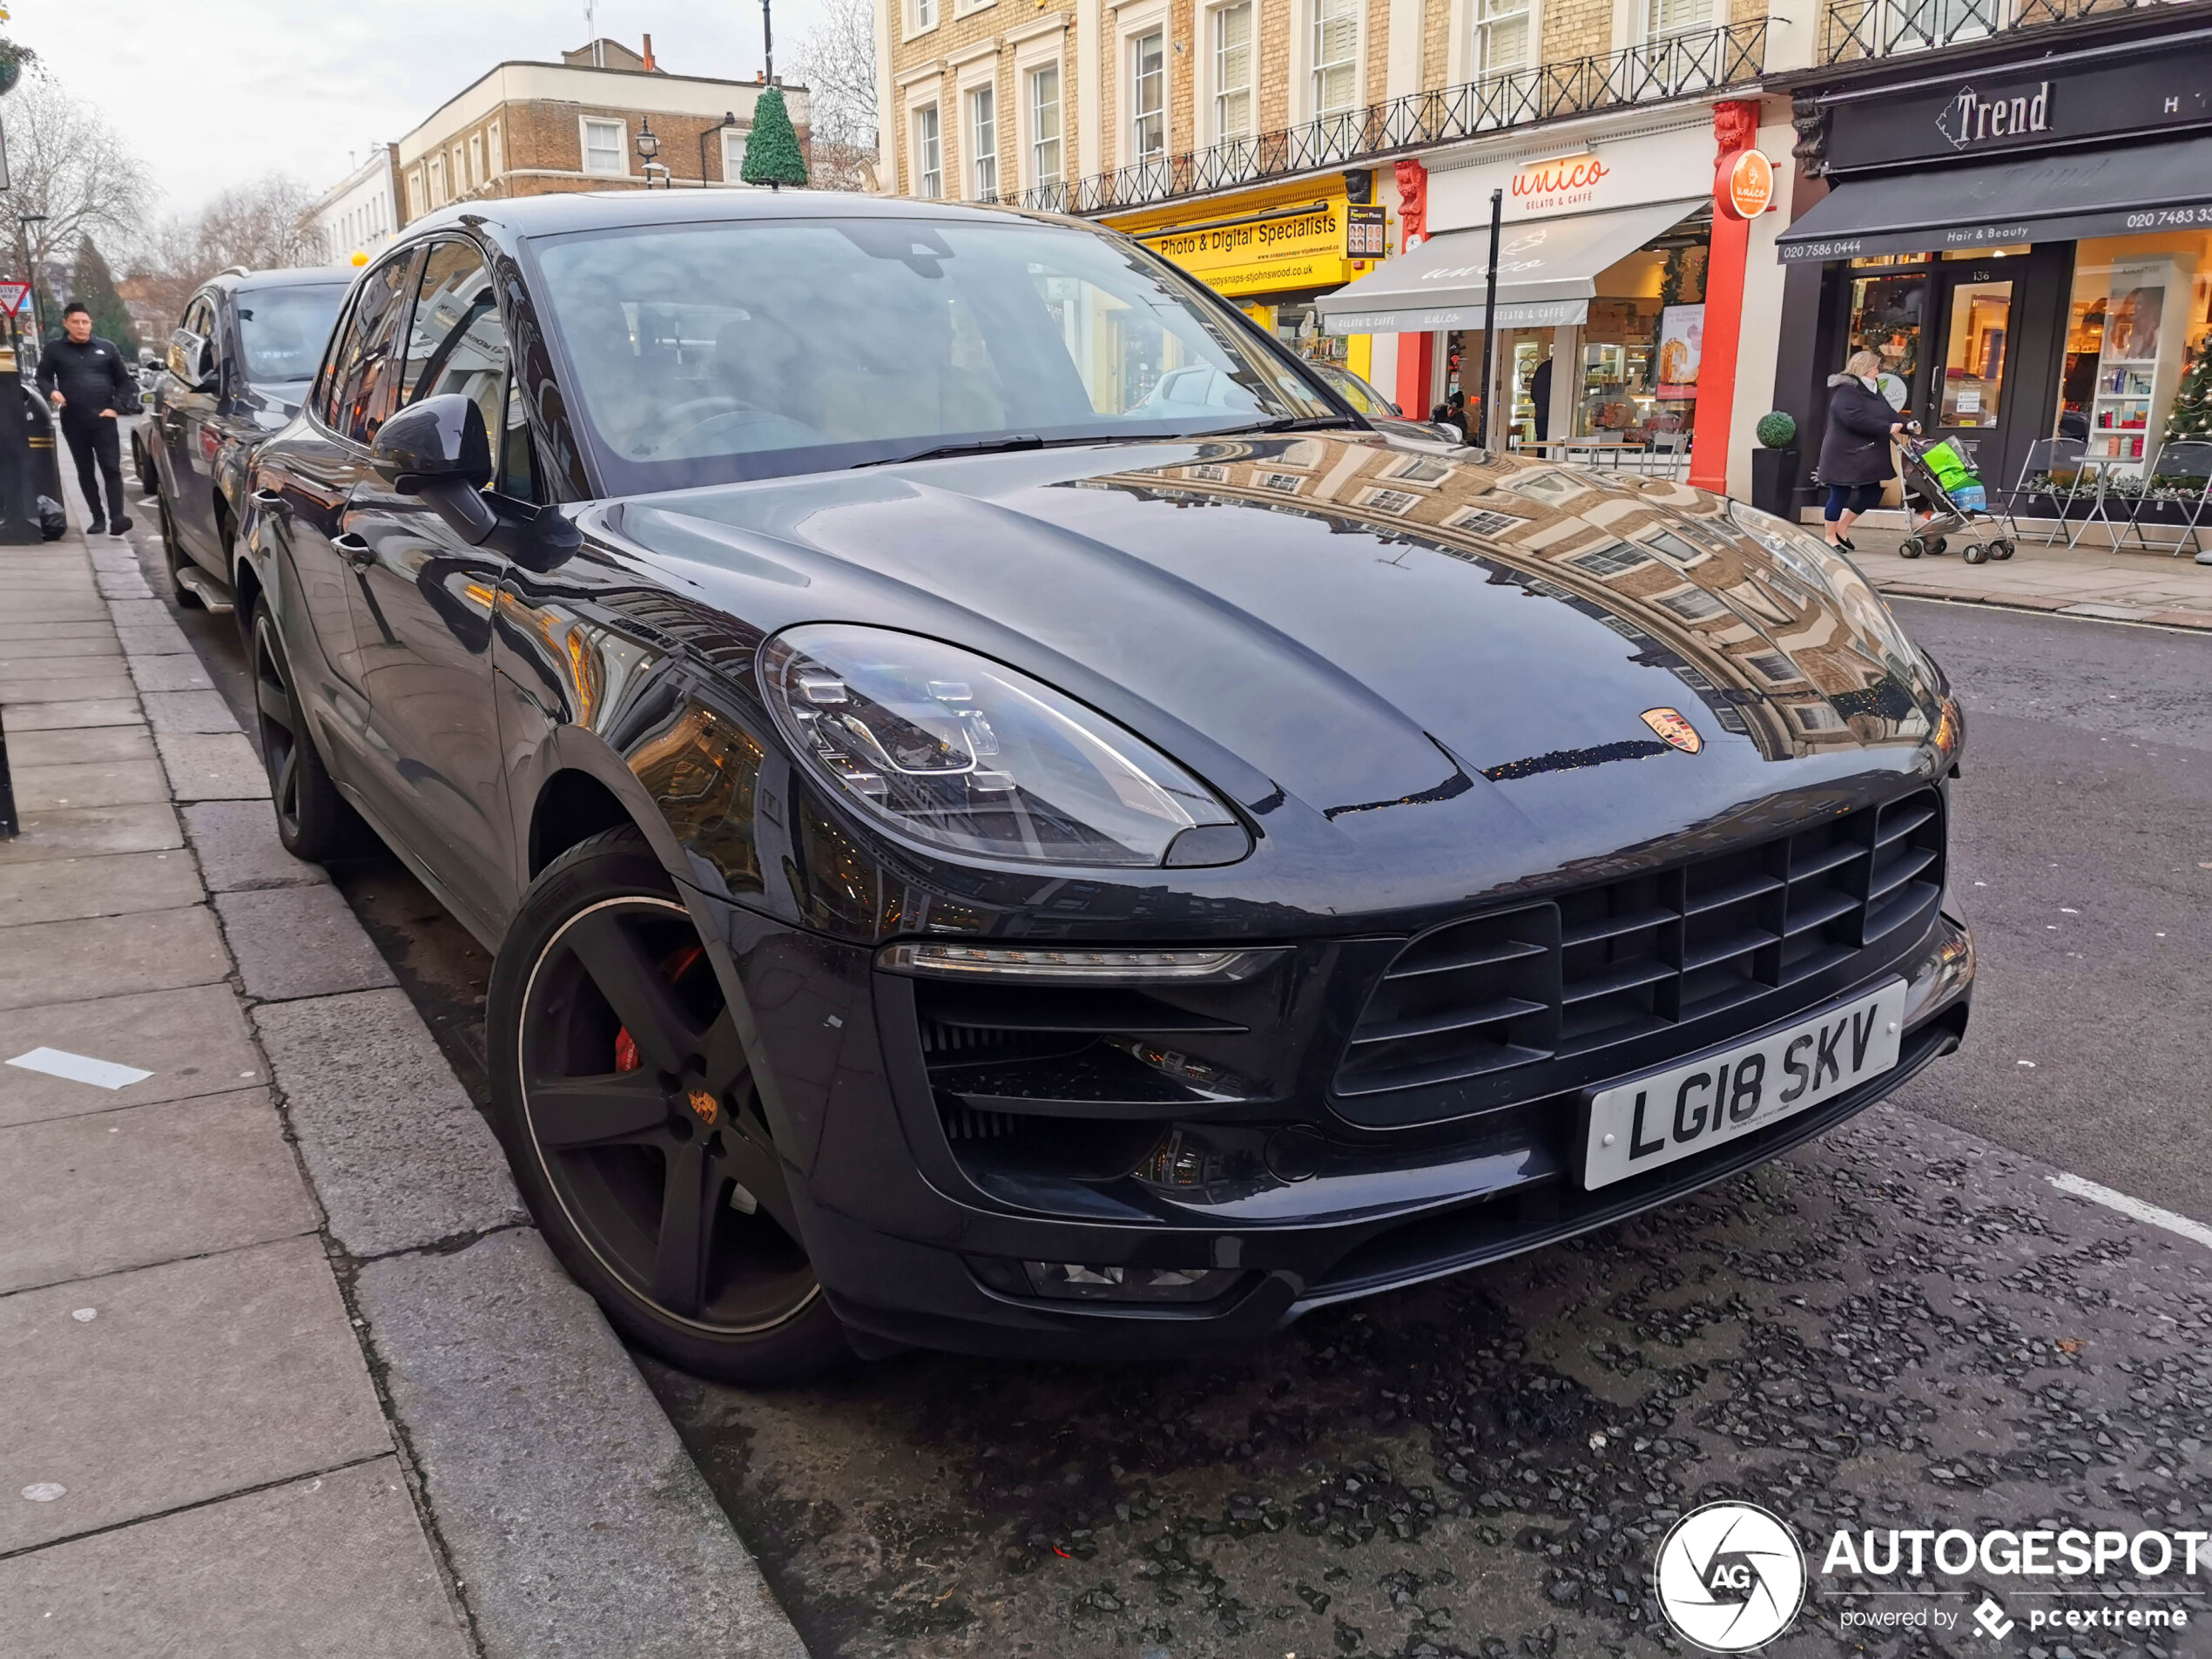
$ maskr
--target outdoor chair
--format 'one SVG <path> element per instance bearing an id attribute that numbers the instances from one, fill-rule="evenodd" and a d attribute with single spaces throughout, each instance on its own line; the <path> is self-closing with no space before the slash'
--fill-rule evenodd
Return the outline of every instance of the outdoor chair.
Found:
<path id="1" fill-rule="evenodd" d="M 2030 498 L 2047 498 L 2057 502 L 2055 522 L 2044 543 L 2051 546 L 2065 530 L 2067 511 L 2080 491 L 2086 442 L 2079 438 L 2053 437 L 2033 441 L 2004 506 L 2017 520 Z M 2048 481 L 2037 489 L 2029 489 L 2030 479 Z M 2057 482 L 2061 476 L 2067 481 L 2061 496 Z"/>
<path id="2" fill-rule="evenodd" d="M 2147 550 L 2162 550 L 2175 556 L 2199 551 L 2198 534 L 2200 523 L 2212 503 L 2212 440 L 2178 440 L 2163 442 L 2148 470 L 2144 492 L 2137 497 L 2128 529 Z M 2150 539 L 2142 528 L 2144 509 L 2161 501 L 2172 504 L 2187 516 L 2179 535 L 2170 546 Z"/>

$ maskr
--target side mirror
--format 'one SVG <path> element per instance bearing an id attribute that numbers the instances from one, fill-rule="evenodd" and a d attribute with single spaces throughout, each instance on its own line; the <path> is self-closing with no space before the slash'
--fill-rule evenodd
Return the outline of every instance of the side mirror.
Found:
<path id="1" fill-rule="evenodd" d="M 167 369 L 178 381 L 191 389 L 201 389 L 204 360 L 210 355 L 210 342 L 192 331 L 179 327 L 172 333 L 166 357 Z"/>
<path id="2" fill-rule="evenodd" d="M 481 410 L 473 400 L 456 392 L 428 396 L 393 414 L 378 429 L 369 461 L 373 470 L 398 493 L 429 496 L 438 485 L 460 484 L 476 491 L 490 482 L 494 470 L 488 434 Z"/>
<path id="3" fill-rule="evenodd" d="M 396 492 L 422 498 L 456 534 L 473 545 L 488 545 L 532 571 L 548 571 L 571 556 L 582 544 L 582 535 L 572 521 L 553 506 L 539 506 L 486 491 L 494 472 L 487 428 L 477 403 L 462 394 L 439 394 L 409 405 L 389 417 L 379 429 L 371 451 L 370 468 Z"/>

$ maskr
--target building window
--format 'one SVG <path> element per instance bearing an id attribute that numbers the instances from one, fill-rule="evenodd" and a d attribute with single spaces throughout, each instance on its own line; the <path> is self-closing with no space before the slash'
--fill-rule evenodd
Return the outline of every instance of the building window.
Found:
<path id="1" fill-rule="evenodd" d="M 624 150 L 624 125 L 618 120 L 586 119 L 583 121 L 583 172 L 596 176 L 622 176 L 627 172 Z"/>
<path id="2" fill-rule="evenodd" d="M 749 131 L 725 127 L 722 131 L 722 175 L 725 183 L 741 183 L 749 140 Z"/>
<path id="3" fill-rule="evenodd" d="M 455 196 L 463 195 L 475 183 L 475 177 L 469 165 L 469 158 L 461 144 L 455 143 L 452 149 L 452 173 Z"/>
<path id="4" fill-rule="evenodd" d="M 915 170 L 917 194 L 925 199 L 941 199 L 943 192 L 941 148 L 938 108 L 929 105 L 916 112 Z"/>
<path id="5" fill-rule="evenodd" d="M 1638 550 L 1616 541 L 1577 552 L 1570 556 L 1567 562 L 1595 575 L 1608 577 L 1637 569 L 1649 562 L 1649 556 Z"/>
<path id="6" fill-rule="evenodd" d="M 1321 116 L 1341 112 L 1353 108 L 1357 99 L 1357 62 L 1359 44 L 1359 8 L 1362 0 L 1312 0 L 1312 97 L 1313 114 Z M 1649 3 L 1662 3 L 1663 0 L 1649 0 Z"/>
<path id="7" fill-rule="evenodd" d="M 1714 26 L 1714 0 L 1643 0 L 1644 39 L 1652 41 Z"/>
<path id="8" fill-rule="evenodd" d="M 1476 535 L 1494 537 L 1520 527 L 1525 522 L 1516 516 L 1486 509 L 1465 508 L 1453 512 L 1444 522 L 1448 527 L 1463 529 Z"/>
<path id="9" fill-rule="evenodd" d="M 1029 77 L 1030 146 L 1032 181 L 1042 184 L 1059 179 L 1062 171 L 1061 130 L 1060 71 L 1057 65 L 1049 65 L 1034 71 Z"/>
<path id="10" fill-rule="evenodd" d="M 489 124 L 486 135 L 487 179 L 495 179 L 503 174 L 503 154 L 500 124 L 496 121 Z"/>
<path id="11" fill-rule="evenodd" d="M 427 209 L 424 179 L 421 171 L 418 169 L 408 173 L 407 184 L 409 213 L 410 218 L 420 217 Z"/>
<path id="12" fill-rule="evenodd" d="M 482 134 L 472 134 L 469 140 L 469 157 L 471 184 L 480 185 L 485 181 L 483 138 Z"/>
<path id="13" fill-rule="evenodd" d="M 1218 139 L 1248 136 L 1251 132 L 1253 5 L 1251 0 L 1240 0 L 1239 3 L 1222 7 L 1213 13 L 1213 56 L 1215 135 Z"/>
<path id="14" fill-rule="evenodd" d="M 441 154 L 428 158 L 428 181 L 430 202 L 433 207 L 443 206 L 448 199 L 444 157 Z"/>
<path id="15" fill-rule="evenodd" d="M 1394 489 L 1379 489 L 1367 491 L 1362 504 L 1380 512 L 1399 516 L 1407 515 L 1413 507 L 1426 497 L 1411 491 Z"/>
<path id="16" fill-rule="evenodd" d="M 1654 602 L 1686 621 L 1695 623 L 1707 621 L 1729 613 L 1729 607 L 1713 595 L 1701 589 L 1692 588 L 1660 597 Z"/>
<path id="17" fill-rule="evenodd" d="M 934 27 L 936 22 L 936 0 L 912 0 L 911 11 L 911 31 L 918 33 Z"/>
<path id="18" fill-rule="evenodd" d="M 1161 158 L 1166 152 L 1164 32 L 1155 30 L 1130 41 L 1131 83 L 1132 158 L 1139 161 Z"/>
<path id="19" fill-rule="evenodd" d="M 1472 27 L 1470 74 L 1476 78 L 1529 68 L 1531 0 L 1470 0 Z"/>
<path id="20" fill-rule="evenodd" d="M 995 88 L 987 86 L 975 89 L 968 94 L 972 199 L 982 201 L 995 200 L 997 189 L 997 151 Z"/>

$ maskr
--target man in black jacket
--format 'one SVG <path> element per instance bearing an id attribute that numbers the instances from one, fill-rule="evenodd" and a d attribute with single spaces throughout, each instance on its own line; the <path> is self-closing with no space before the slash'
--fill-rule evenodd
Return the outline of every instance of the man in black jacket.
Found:
<path id="1" fill-rule="evenodd" d="M 88 534 L 100 534 L 105 529 L 119 537 L 132 527 L 132 520 L 125 514 L 118 432 L 120 415 L 132 395 L 132 381 L 121 351 L 111 341 L 92 335 L 89 309 L 74 301 L 64 309 L 64 338 L 48 342 L 37 370 L 37 383 L 57 411 L 91 517 Z M 105 479 L 106 511 L 103 516 L 95 462 Z"/>

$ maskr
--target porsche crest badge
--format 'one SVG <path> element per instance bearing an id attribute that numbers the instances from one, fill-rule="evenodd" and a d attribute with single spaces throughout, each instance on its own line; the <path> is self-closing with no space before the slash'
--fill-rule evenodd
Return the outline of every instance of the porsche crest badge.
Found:
<path id="1" fill-rule="evenodd" d="M 1696 729 L 1684 716 L 1672 707 L 1659 707 L 1644 711 L 1641 718 L 1655 734 L 1674 747 L 1687 753 L 1696 754 L 1703 749 L 1703 739 Z"/>
<path id="2" fill-rule="evenodd" d="M 692 1089 L 688 1093 L 688 1103 L 691 1108 L 705 1124 L 711 1126 L 716 1123 L 719 1106 L 713 1095 L 703 1089 Z"/>

